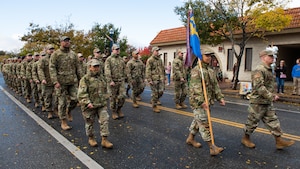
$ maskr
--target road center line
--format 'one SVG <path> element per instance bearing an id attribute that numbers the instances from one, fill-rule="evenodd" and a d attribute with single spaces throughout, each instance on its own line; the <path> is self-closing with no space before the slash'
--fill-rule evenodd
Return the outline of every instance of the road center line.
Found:
<path id="1" fill-rule="evenodd" d="M 227 120 L 220 119 L 218 118 L 213 118 L 212 116 L 211 120 L 214 122 L 226 125 L 243 129 L 244 128 L 244 124 L 231 121 Z M 193 113 L 175 109 L 161 106 L 158 106 L 159 109 L 173 113 L 179 114 L 181 115 L 193 117 L 194 116 Z M 300 141 L 300 136 L 285 133 L 281 136 L 288 139 L 296 140 L 294 141 Z M 258 132 L 271 135 L 271 133 L 266 129 L 257 127 L 256 132 Z M 148 107 L 152 107 L 152 104 L 147 103 L 143 102 L 138 102 L 139 105 L 142 105 Z M 132 100 L 130 99 L 126 99 L 127 102 L 131 102 L 132 104 Z"/>

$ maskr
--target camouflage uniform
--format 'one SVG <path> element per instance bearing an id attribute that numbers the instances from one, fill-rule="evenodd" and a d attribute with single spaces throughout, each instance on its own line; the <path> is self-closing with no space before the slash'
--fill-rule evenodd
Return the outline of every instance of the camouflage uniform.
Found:
<path id="1" fill-rule="evenodd" d="M 50 54 L 45 54 L 47 55 L 43 57 L 39 60 L 38 67 L 38 75 L 41 82 L 42 92 L 43 99 L 44 101 L 45 111 L 48 112 L 48 113 L 53 111 L 53 109 L 57 111 L 58 103 L 57 103 L 58 101 L 55 93 L 54 92 L 54 85 L 52 81 L 51 80 L 49 68 Z M 46 83 L 42 83 L 44 80 L 45 82 Z M 53 104 L 54 102 L 54 106 Z"/>
<path id="2" fill-rule="evenodd" d="M 175 104 L 183 105 L 182 104 L 187 96 L 187 89 L 186 72 L 186 68 L 184 67 L 183 58 L 180 58 L 178 55 L 174 60 L 172 66 L 173 71 L 172 74 L 173 82 L 174 80 L 175 94 L 174 98 Z M 182 81 L 183 80 L 185 81 Z"/>
<path id="3" fill-rule="evenodd" d="M 29 80 L 31 88 L 32 93 L 31 93 L 33 96 L 33 98 L 35 102 L 35 104 L 39 104 L 39 100 L 37 86 L 36 84 L 33 80 L 32 73 L 32 69 L 33 65 L 35 62 L 34 58 L 31 62 L 29 62 L 26 68 L 26 78 Z"/>
<path id="4" fill-rule="evenodd" d="M 22 91 L 23 81 L 21 77 L 21 71 L 22 63 L 22 59 L 19 59 L 19 60 L 16 67 L 17 84 L 17 93 L 19 93 L 19 95 L 23 95 L 23 89 Z"/>
<path id="5" fill-rule="evenodd" d="M 275 96 L 274 91 L 274 87 L 275 83 L 274 78 L 271 67 L 264 64 L 259 64 L 251 76 L 252 80 L 252 92 L 250 98 L 250 103 L 248 108 L 248 112 L 249 112 L 247 121 L 244 129 L 245 133 L 249 135 L 253 133 L 256 128 L 258 127 L 260 119 L 262 119 L 267 128 L 270 130 L 273 135 L 277 136 L 281 136 L 282 132 L 278 118 L 276 115 L 275 110 L 273 104 L 273 100 Z"/>
<path id="6" fill-rule="evenodd" d="M 31 96 L 31 88 L 29 79 L 26 78 L 26 70 L 28 65 L 30 61 L 29 59 L 28 61 L 28 57 L 30 56 L 26 56 L 26 60 L 25 58 L 24 62 L 22 62 L 21 71 L 21 77 L 23 80 L 24 94 L 24 98 L 28 100 L 29 103 Z M 28 54 L 26 55 L 31 55 L 29 54 Z"/>
<path id="7" fill-rule="evenodd" d="M 156 107 L 157 103 L 159 100 L 159 99 L 163 94 L 164 88 L 165 88 L 164 84 L 165 78 L 165 71 L 163 63 L 160 57 L 152 55 L 147 61 L 146 66 L 146 78 L 149 83 L 152 83 L 151 88 L 152 92 L 151 96 L 152 96 L 151 100 L 153 107 Z"/>
<path id="8" fill-rule="evenodd" d="M 125 90 L 125 64 L 123 60 L 119 55 L 113 54 L 109 56 L 105 62 L 105 75 L 107 83 L 108 83 L 108 93 L 110 93 L 110 107 L 113 113 L 114 112 L 119 111 L 123 105 L 125 101 L 125 95 L 126 97 Z M 115 82 L 115 86 L 113 86 L 109 85 L 111 82 Z"/>
<path id="9" fill-rule="evenodd" d="M 61 120 L 65 120 L 67 116 L 67 97 L 69 96 L 70 100 L 70 104 L 68 108 L 68 112 L 69 112 L 75 108 L 77 103 L 77 91 L 78 79 L 82 78 L 82 73 L 80 69 L 79 62 L 76 55 L 73 51 L 68 48 L 60 47 L 61 48 L 57 50 L 51 55 L 49 65 L 51 81 L 52 81 L 54 85 L 58 83 L 60 84 L 60 88 L 55 88 L 55 92 L 58 98 L 58 113 L 59 117 Z"/>
<path id="10" fill-rule="evenodd" d="M 132 87 L 132 98 L 133 102 L 136 102 L 136 97 L 138 96 L 144 91 L 145 85 L 144 81 L 145 77 L 145 66 L 143 62 L 139 59 L 132 58 L 127 64 L 126 67 L 126 73 L 128 78 L 128 82 Z"/>
<path id="11" fill-rule="evenodd" d="M 211 141 L 211 137 L 209 129 L 209 125 L 207 117 L 206 110 L 201 107 L 202 104 L 205 103 L 204 92 L 203 94 L 202 78 L 199 66 L 197 66 L 192 69 L 191 73 L 190 88 L 190 94 L 189 101 L 194 113 L 194 118 L 191 124 L 189 129 L 191 134 L 196 135 L 199 131 L 204 141 L 208 142 Z M 209 106 L 214 104 L 214 100 L 219 100 L 224 99 L 224 95 L 222 94 L 220 89 L 213 69 L 206 63 L 202 62 L 202 68 L 205 81 L 206 88 L 208 101 L 209 102 Z"/>
<path id="12" fill-rule="evenodd" d="M 88 71 L 88 72 L 80 81 L 79 85 L 78 94 L 77 93 L 78 100 L 81 105 L 82 114 L 85 122 L 85 127 L 86 135 L 89 137 L 94 137 L 94 132 L 93 125 L 94 121 L 98 118 L 99 119 L 98 121 L 100 125 L 100 132 L 101 136 L 107 136 L 109 135 L 109 131 L 108 124 L 109 117 L 106 106 L 108 97 L 106 91 L 107 93 L 107 88 L 104 76 L 99 73 L 100 72 L 96 73 Z M 93 107 L 94 108 L 88 108 L 88 103 L 92 103 Z"/>
<path id="13" fill-rule="evenodd" d="M 39 60 L 38 60 L 34 62 L 32 66 L 32 74 L 33 82 L 36 86 L 37 94 L 36 92 L 37 98 L 36 103 L 41 104 L 43 107 L 44 105 L 42 94 L 41 81 L 39 79 L 38 72 L 38 68 Z"/>

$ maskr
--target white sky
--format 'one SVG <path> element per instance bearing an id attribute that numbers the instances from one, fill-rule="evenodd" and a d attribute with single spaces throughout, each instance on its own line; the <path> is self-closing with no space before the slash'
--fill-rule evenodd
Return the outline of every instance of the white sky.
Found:
<path id="1" fill-rule="evenodd" d="M 138 48 L 148 46 L 151 41 L 157 34 L 161 30 L 179 27 L 183 26 L 179 16 L 174 13 L 174 8 L 177 6 L 182 6 L 185 0 L 121 0 L 107 1 L 95 0 L 75 1 L 67 0 L 63 1 L 55 0 L 48 1 L 34 0 L 10 0 L 1 2 L 0 18 L 1 22 L 0 33 L 0 50 L 9 51 L 16 51 L 22 47 L 23 43 L 19 40 L 21 36 L 28 32 L 29 24 L 31 22 L 39 25 L 42 27 L 49 25 L 54 26 L 63 24 L 68 20 L 75 25 L 75 30 L 81 30 L 88 31 L 97 23 L 103 25 L 111 22 L 116 28 L 121 28 L 121 37 L 126 36 L 130 44 Z M 293 0 L 288 7 L 300 7 L 300 0 Z"/>

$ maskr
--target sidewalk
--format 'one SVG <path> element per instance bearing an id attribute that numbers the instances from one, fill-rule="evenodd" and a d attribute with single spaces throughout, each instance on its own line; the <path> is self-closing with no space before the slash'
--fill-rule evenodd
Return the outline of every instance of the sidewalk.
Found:
<path id="1" fill-rule="evenodd" d="M 283 94 L 278 94 L 280 98 L 279 101 L 282 102 L 286 102 L 291 103 L 300 104 L 300 96 L 294 95 L 292 95 L 292 92 L 293 86 L 292 82 L 286 82 L 285 85 L 285 93 Z M 239 93 L 239 85 L 237 90 L 234 90 L 231 88 L 232 84 L 231 82 L 220 82 L 219 85 L 221 89 L 223 94 L 228 96 L 235 97 L 239 97 L 242 99 L 241 95 Z M 171 84 L 168 86 L 166 86 L 166 90 L 174 92 L 174 84 L 172 81 Z"/>

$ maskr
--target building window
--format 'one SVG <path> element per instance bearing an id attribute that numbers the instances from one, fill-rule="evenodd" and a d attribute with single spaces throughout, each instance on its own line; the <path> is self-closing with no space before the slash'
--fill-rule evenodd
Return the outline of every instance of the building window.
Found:
<path id="1" fill-rule="evenodd" d="M 252 69 L 252 63 L 253 49 L 251 48 L 246 48 L 245 59 L 245 71 L 251 71 Z"/>
<path id="2" fill-rule="evenodd" d="M 164 56 L 163 60 L 165 68 L 167 66 L 168 58 L 168 57 L 167 53 L 164 53 L 163 56 Z"/>
<path id="3" fill-rule="evenodd" d="M 227 69 L 228 71 L 232 71 L 233 69 L 233 68 L 234 62 L 233 64 L 234 60 L 233 57 L 233 53 L 232 49 L 228 49 L 227 56 Z"/>
<path id="4" fill-rule="evenodd" d="M 176 57 L 176 52 L 174 52 L 174 60 Z"/>

